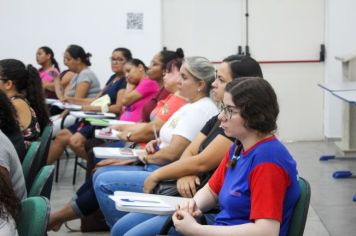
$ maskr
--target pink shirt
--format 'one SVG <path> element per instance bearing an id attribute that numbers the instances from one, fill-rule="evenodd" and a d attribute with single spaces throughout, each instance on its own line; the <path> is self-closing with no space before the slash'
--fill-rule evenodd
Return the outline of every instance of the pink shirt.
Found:
<path id="1" fill-rule="evenodd" d="M 156 95 L 160 88 L 158 83 L 156 81 L 152 80 L 147 77 L 143 78 L 145 79 L 142 79 L 135 89 L 135 91 L 136 91 L 142 95 L 142 97 L 130 105 L 125 107 L 125 109 L 124 113 L 120 116 L 120 120 L 131 121 L 132 121 L 136 122 L 141 121 L 142 115 L 142 109 L 145 104 L 146 103 L 151 100 L 152 97 Z"/>
<path id="2" fill-rule="evenodd" d="M 38 73 L 39 72 L 41 80 L 44 81 L 49 82 L 53 82 L 54 78 L 59 75 L 59 73 L 57 69 L 55 68 L 51 68 L 47 70 L 39 69 Z"/>

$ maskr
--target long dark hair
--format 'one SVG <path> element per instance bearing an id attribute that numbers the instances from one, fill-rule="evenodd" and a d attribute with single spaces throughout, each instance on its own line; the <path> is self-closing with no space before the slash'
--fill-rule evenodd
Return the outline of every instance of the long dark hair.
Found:
<path id="1" fill-rule="evenodd" d="M 16 111 L 11 102 L 8 98 L 5 93 L 0 90 L 0 130 L 2 130 L 5 135 L 8 135 L 12 133 L 18 131 L 20 134 L 20 129 L 17 117 Z"/>
<path id="2" fill-rule="evenodd" d="M 19 199 L 17 197 L 12 186 L 9 176 L 4 173 L 4 170 L 0 169 L 0 218 L 6 220 L 8 220 L 8 215 L 11 215 L 14 219 L 16 222 L 18 219 L 21 208 L 21 203 Z"/>
<path id="3" fill-rule="evenodd" d="M 13 83 L 17 91 L 25 95 L 26 99 L 29 101 L 31 108 L 33 108 L 36 114 L 41 130 L 50 123 L 50 121 L 46 105 L 45 104 L 43 88 L 39 74 L 36 68 L 29 64 L 26 69 L 25 65 L 21 61 L 14 59 L 5 59 L 0 61 L 0 74 L 3 78 L 3 80 L 11 80 Z"/>
<path id="4" fill-rule="evenodd" d="M 52 49 L 46 46 L 41 46 L 43 47 L 38 48 L 44 51 L 45 53 L 50 55 L 51 64 L 55 66 L 54 67 L 58 70 L 59 73 L 60 71 L 60 69 L 58 63 L 55 58 L 54 55 L 54 53 Z"/>

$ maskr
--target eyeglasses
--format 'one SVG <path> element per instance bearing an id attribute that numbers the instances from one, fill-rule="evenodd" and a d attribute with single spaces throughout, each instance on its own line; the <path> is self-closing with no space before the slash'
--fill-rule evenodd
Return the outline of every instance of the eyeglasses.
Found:
<path id="1" fill-rule="evenodd" d="M 234 111 L 233 107 L 229 106 L 226 106 L 222 103 L 220 103 L 220 111 L 223 112 L 225 117 L 229 120 L 231 119 L 233 114 L 237 114 L 240 112 L 235 110 Z"/>
<path id="2" fill-rule="evenodd" d="M 110 57 L 109 59 L 112 64 L 123 63 L 126 61 L 125 59 L 121 58 L 116 58 Z"/>

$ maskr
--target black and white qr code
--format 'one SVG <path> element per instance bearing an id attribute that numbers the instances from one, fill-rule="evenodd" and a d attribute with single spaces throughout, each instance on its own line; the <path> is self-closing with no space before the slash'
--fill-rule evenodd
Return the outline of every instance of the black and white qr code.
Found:
<path id="1" fill-rule="evenodd" d="M 127 13 L 127 29 L 130 30 L 142 30 L 143 28 L 143 13 Z"/>

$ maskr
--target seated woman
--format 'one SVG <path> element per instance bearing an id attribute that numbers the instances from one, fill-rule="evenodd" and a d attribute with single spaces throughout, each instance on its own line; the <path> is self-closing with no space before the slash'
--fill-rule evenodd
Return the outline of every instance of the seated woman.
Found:
<path id="1" fill-rule="evenodd" d="M 114 73 L 107 82 L 103 90 L 94 98 L 89 98 L 67 97 L 62 99 L 67 100 L 72 103 L 83 104 L 83 111 L 101 111 L 104 109 L 110 112 L 120 114 L 122 109 L 122 103 L 120 99 L 117 99 L 118 94 L 123 92 L 121 91 L 126 88 L 126 79 L 124 75 L 124 66 L 127 61 L 131 59 L 131 52 L 125 48 L 117 48 L 112 52 L 111 63 L 112 70 Z M 60 130 L 50 148 L 47 163 L 50 164 L 54 162 L 60 157 L 71 140 L 75 145 L 75 152 L 84 159 L 86 158 L 86 153 L 83 154 L 84 144 L 87 139 L 91 138 L 95 128 L 89 124 L 81 122 L 77 122 L 70 127 Z M 108 95 L 110 99 L 110 106 L 104 108 L 97 106 L 88 105 L 94 100 L 104 95 Z"/>
<path id="2" fill-rule="evenodd" d="M 24 156 L 25 158 L 26 150 L 23 135 L 18 124 L 16 111 L 12 104 L 5 94 L 0 90 L 0 129 L 8 138 L 12 143 L 15 148 L 19 158 L 22 163 Z"/>
<path id="3" fill-rule="evenodd" d="M 1 130 L 0 131 L 0 172 L 2 172 L 4 176 L 9 179 L 11 183 L 17 197 L 21 200 L 26 198 L 27 194 L 25 182 L 21 164 L 18 156 L 14 147 L 11 142 Z"/>
<path id="4" fill-rule="evenodd" d="M 89 58 L 91 57 L 91 53 L 86 53 L 83 48 L 77 45 L 70 45 L 66 50 L 64 54 L 64 63 L 68 66 L 69 70 L 76 74 L 72 80 L 69 89 L 67 93 L 67 97 L 74 97 L 83 98 L 87 97 L 92 98 L 96 97 L 100 90 L 100 83 L 97 77 L 89 68 L 91 64 Z M 60 115 L 56 115 L 51 117 L 53 124 L 53 133 L 52 137 L 55 137 L 61 129 L 62 118 L 69 112 L 65 111 Z M 75 122 L 76 118 L 70 115 L 65 118 L 64 127 L 67 127 L 71 125 Z M 66 96 L 64 99 L 67 100 Z"/>
<path id="5" fill-rule="evenodd" d="M 63 222 L 83 216 L 87 216 L 95 211 L 99 208 L 95 195 L 93 188 L 91 175 L 77 192 L 77 196 L 75 199 L 68 202 L 65 207 L 58 211 L 51 214 L 50 218 L 50 222 L 49 229 L 51 229 L 53 224 L 58 226 Z M 152 131 L 152 125 L 159 124 L 165 120 L 167 116 L 170 116 L 177 110 L 186 103 L 186 100 L 177 93 L 177 85 L 180 79 L 179 69 L 182 63 L 182 59 L 174 59 L 167 64 L 167 68 L 164 79 L 164 87 L 174 95 L 169 95 L 169 99 L 161 106 L 157 106 L 154 110 L 155 111 L 153 120 L 149 123 L 140 123 L 145 125 Z M 101 162 L 101 166 L 107 165 L 115 163 L 115 160 L 108 159 Z M 142 125 L 143 133 L 146 130 Z"/>
<path id="6" fill-rule="evenodd" d="M 16 227 L 16 220 L 18 220 L 20 213 L 21 203 L 19 199 L 16 195 L 14 191 L 8 176 L 4 175 L 4 173 L 0 171 L 0 235 L 18 235 Z"/>
<path id="7" fill-rule="evenodd" d="M 146 74 L 147 67 L 145 65 L 141 60 L 135 58 L 128 62 L 125 66 L 125 74 L 127 81 L 127 85 L 122 98 L 122 102 L 125 107 L 123 112 L 120 117 L 120 120 L 127 121 L 132 121 L 137 122 L 141 120 L 143 105 L 148 101 L 159 91 L 159 85 L 156 81 L 149 78 Z"/>
<path id="8" fill-rule="evenodd" d="M 146 147 L 147 155 L 140 157 L 145 166 L 107 166 L 98 169 L 94 176 L 94 189 L 101 209 L 109 226 L 111 226 L 125 213 L 115 210 L 114 202 L 107 197 L 112 194 L 117 190 L 138 192 L 142 192 L 144 181 L 151 172 L 164 165 L 176 161 L 180 157 L 185 149 L 199 132 L 205 123 L 213 116 L 217 114 L 217 107 L 209 97 L 211 85 L 215 78 L 215 69 L 211 63 L 205 58 L 201 57 L 190 57 L 186 58 L 180 70 L 181 78 L 178 87 L 181 96 L 186 97 L 190 103 L 184 106 L 174 113 L 166 123 L 162 127 L 160 131 L 160 140 L 152 140 Z M 159 149 L 155 148 L 159 144 Z"/>
<path id="9" fill-rule="evenodd" d="M 158 102 L 162 101 L 168 97 L 171 93 L 165 88 L 163 80 L 168 63 L 175 59 L 180 59 L 184 58 L 184 51 L 179 47 L 176 51 L 164 50 L 161 51 L 154 56 L 148 69 L 147 74 L 150 79 L 157 81 L 161 88 L 155 96 L 151 98 L 151 100 L 145 103 L 142 109 L 142 114 L 140 123 L 145 123 L 141 130 L 141 124 L 137 126 L 135 124 L 135 131 L 132 127 L 134 126 L 127 126 L 127 129 L 124 129 L 123 126 L 117 126 L 118 130 L 124 134 L 119 137 L 128 142 L 127 138 L 131 141 L 137 143 L 145 143 L 153 139 L 154 135 L 152 129 L 152 125 L 148 126 L 145 125 L 156 119 L 155 114 L 151 112 L 156 108 Z M 85 144 L 85 153 L 86 154 L 82 153 L 83 156 L 88 156 L 87 168 L 90 172 L 94 166 L 95 158 L 93 152 L 93 147 L 102 145 L 107 147 L 107 145 L 112 146 L 119 147 L 125 145 L 125 142 L 120 141 L 108 144 L 102 139 L 89 139 Z M 169 117 L 173 114 L 175 110 L 170 109 L 166 116 L 159 117 L 165 122 L 167 121 Z M 76 153 L 76 147 L 75 143 L 70 142 L 70 146 Z M 155 125 L 158 132 L 161 126 L 161 122 L 156 122 Z"/>
<path id="10" fill-rule="evenodd" d="M 42 85 L 45 91 L 46 97 L 49 98 L 56 98 L 54 83 L 54 78 L 60 75 L 60 69 L 57 62 L 54 57 L 54 53 L 52 49 L 46 46 L 41 46 L 37 51 L 36 56 L 36 60 L 37 62 L 41 67 L 38 71 L 40 75 L 42 81 Z"/>
<path id="11" fill-rule="evenodd" d="M 31 142 L 39 139 L 41 132 L 50 122 L 46 106 L 44 102 L 43 88 L 42 87 L 41 80 L 37 71 L 33 66 L 29 65 L 26 67 L 21 61 L 14 59 L 5 59 L 0 61 L 0 88 L 7 96 L 11 101 L 16 110 L 18 122 L 24 137 L 26 148 L 28 148 Z"/>
<path id="12" fill-rule="evenodd" d="M 197 187 L 203 184 L 199 182 L 206 179 L 212 171 L 216 169 L 223 158 L 223 156 L 232 143 L 230 139 L 225 134 L 218 120 L 218 116 L 215 116 L 207 122 L 201 132 L 187 148 L 179 160 L 156 170 L 146 179 L 144 187 L 144 192 L 150 193 L 160 181 L 177 179 L 177 189 L 179 194 L 184 197 L 193 197 L 196 192 Z M 217 72 L 217 77 L 212 85 L 213 88 L 211 93 L 215 101 L 221 103 L 223 97 L 226 84 L 233 80 L 233 78 L 237 78 L 245 76 L 254 76 L 263 77 L 261 69 L 258 63 L 252 58 L 247 56 L 231 55 L 223 60 L 219 66 Z"/>
<path id="13" fill-rule="evenodd" d="M 237 235 L 241 234 L 248 235 L 287 235 L 289 224 L 294 206 L 298 199 L 300 192 L 296 163 L 285 147 L 274 135 L 277 126 L 276 122 L 279 110 L 276 94 L 271 86 L 266 80 L 259 78 L 243 78 L 233 81 L 227 85 L 224 97 L 223 111 L 218 115 L 222 127 L 227 135 L 237 138 L 240 142 L 232 146 L 210 180 L 192 199 L 179 205 L 173 216 L 173 220 L 176 230 L 183 235 Z M 117 223 L 114 228 L 113 235 L 146 235 L 148 229 L 160 227 L 152 221 L 142 223 L 138 225 L 122 224 Z M 211 225 L 200 225 L 194 219 L 210 209 L 214 208 L 218 203 L 220 210 Z M 123 223 L 129 222 L 127 218 Z"/>

